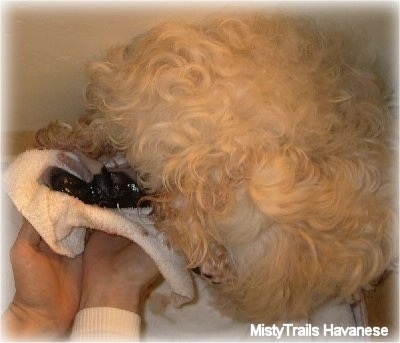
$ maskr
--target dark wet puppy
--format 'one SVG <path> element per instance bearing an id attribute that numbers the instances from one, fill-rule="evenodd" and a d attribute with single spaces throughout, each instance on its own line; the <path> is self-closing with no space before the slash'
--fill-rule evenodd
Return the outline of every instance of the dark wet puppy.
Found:
<path id="1" fill-rule="evenodd" d="M 60 191 L 77 198 L 86 204 L 97 205 L 101 207 L 111 208 L 146 207 L 150 206 L 149 200 L 140 201 L 146 194 L 140 189 L 135 181 L 124 172 L 110 172 L 104 166 L 99 174 L 94 174 L 91 182 L 86 182 L 63 169 L 58 167 L 52 167 L 49 172 L 49 178 L 48 187 L 53 190 Z"/>

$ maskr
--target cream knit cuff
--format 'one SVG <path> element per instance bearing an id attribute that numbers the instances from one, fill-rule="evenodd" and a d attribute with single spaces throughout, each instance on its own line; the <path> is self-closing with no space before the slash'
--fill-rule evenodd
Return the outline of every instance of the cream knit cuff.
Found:
<path id="1" fill-rule="evenodd" d="M 136 313 L 120 309 L 108 307 L 95 307 L 84 309 L 78 312 L 75 318 L 70 338 L 73 341 L 138 341 L 140 334 L 140 327 L 141 319 Z"/>

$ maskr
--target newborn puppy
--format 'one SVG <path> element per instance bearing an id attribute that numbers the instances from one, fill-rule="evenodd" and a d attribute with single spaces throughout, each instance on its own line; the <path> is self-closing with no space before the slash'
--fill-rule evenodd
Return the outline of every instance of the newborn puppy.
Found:
<path id="1" fill-rule="evenodd" d="M 150 202 L 146 199 L 145 201 L 146 194 L 144 190 L 140 188 L 136 180 L 136 173 L 126 163 L 125 159 L 119 155 L 112 159 L 104 155 L 100 157 L 100 160 L 92 159 L 76 150 L 73 152 L 62 152 L 58 153 L 57 158 L 61 164 L 65 165 L 66 169 L 58 167 L 50 167 L 45 170 L 40 181 L 51 189 L 56 191 L 60 191 L 77 198 L 87 204 L 110 208 L 143 207 L 150 207 Z"/>
<path id="2" fill-rule="evenodd" d="M 351 301 L 383 273 L 397 258 L 397 219 L 394 200 L 397 190 L 393 147 L 395 122 L 386 102 L 386 90 L 360 40 L 337 29 L 321 28 L 310 20 L 273 15 L 266 17 L 244 14 L 240 16 L 219 18 L 198 24 L 171 22 L 157 26 L 124 45 L 111 48 L 106 57 L 89 65 L 89 82 L 86 93 L 87 114 L 74 126 L 52 124 L 38 133 L 38 142 L 45 146 L 81 150 L 92 156 L 122 153 L 138 173 L 138 183 L 154 196 L 152 203 L 155 226 L 164 232 L 173 246 L 186 255 L 189 268 L 198 268 L 215 282 L 218 301 L 224 303 L 228 312 L 255 321 L 266 323 L 306 318 L 327 301 L 334 299 Z"/>
<path id="3" fill-rule="evenodd" d="M 58 167 L 53 167 L 49 172 L 49 187 L 53 190 L 60 191 L 72 196 L 76 197 L 87 204 L 95 204 L 101 207 L 114 208 L 137 207 L 148 207 L 150 202 L 146 201 L 140 202 L 141 198 L 145 196 L 145 193 L 139 189 L 135 182 L 126 174 L 122 172 L 109 172 L 104 166 L 101 170 L 101 174 L 94 174 L 92 182 L 88 183 L 77 177 Z"/>

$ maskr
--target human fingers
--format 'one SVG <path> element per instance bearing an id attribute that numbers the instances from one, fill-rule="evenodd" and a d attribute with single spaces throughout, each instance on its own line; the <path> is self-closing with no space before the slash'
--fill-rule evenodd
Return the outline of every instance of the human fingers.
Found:
<path id="1" fill-rule="evenodd" d="M 24 220 L 24 222 L 18 234 L 15 244 L 13 244 L 17 246 L 23 244 L 21 245 L 27 244 L 32 247 L 36 247 L 40 244 L 41 240 L 40 236 L 34 228 L 31 223 L 26 220 Z"/>
<path id="2" fill-rule="evenodd" d="M 83 253 L 72 258 L 65 256 L 60 257 L 61 262 L 63 265 L 65 269 L 64 276 L 66 276 L 70 277 L 73 282 L 75 282 L 74 287 L 80 290 L 82 285 L 83 269 Z"/>
<path id="3" fill-rule="evenodd" d="M 152 258 L 138 245 L 134 242 L 129 242 L 129 244 L 122 249 L 118 255 L 113 260 L 115 266 L 114 270 L 120 274 L 120 282 L 129 286 L 129 284 L 139 286 L 136 288 L 142 289 L 153 282 L 158 277 L 159 273 L 158 267 Z"/>
<path id="4" fill-rule="evenodd" d="M 114 254 L 116 253 L 125 247 L 130 244 L 130 240 L 124 237 L 110 234 L 103 232 L 104 231 L 95 230 L 89 237 L 85 251 L 86 254 L 93 253 Z"/>

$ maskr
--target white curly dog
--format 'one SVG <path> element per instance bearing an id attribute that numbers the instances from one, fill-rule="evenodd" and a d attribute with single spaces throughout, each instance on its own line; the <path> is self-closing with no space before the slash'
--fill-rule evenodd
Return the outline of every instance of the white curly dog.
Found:
<path id="1" fill-rule="evenodd" d="M 394 201 L 397 191 L 392 144 L 395 126 L 386 102 L 383 84 L 374 72 L 368 55 L 362 54 L 362 43 L 339 31 L 322 29 L 309 20 L 276 15 L 269 16 L 244 15 L 210 20 L 200 24 L 169 22 L 155 27 L 126 45 L 111 48 L 104 60 L 92 62 L 89 66 L 89 82 L 86 96 L 88 113 L 70 128 L 54 123 L 38 133 L 37 139 L 42 146 L 68 149 L 77 148 L 90 156 L 122 153 L 138 174 L 141 184 L 152 197 L 156 227 L 166 232 L 170 244 L 185 254 L 190 268 L 200 267 L 202 273 L 214 281 L 218 301 L 233 314 L 266 323 L 306 317 L 327 301 L 335 298 L 352 300 L 359 291 L 378 279 L 397 257 L 396 209 Z"/>

